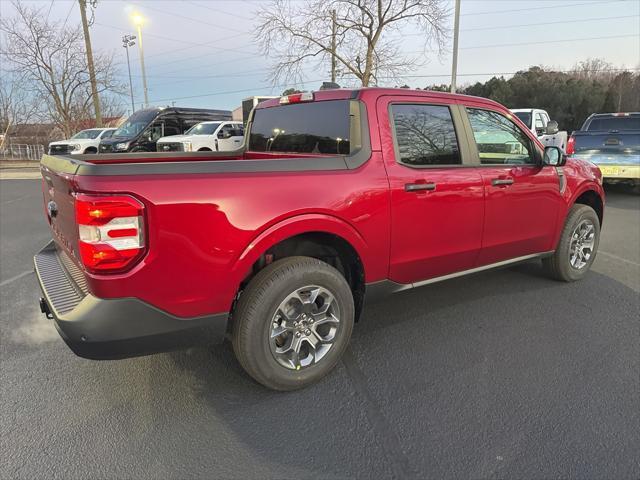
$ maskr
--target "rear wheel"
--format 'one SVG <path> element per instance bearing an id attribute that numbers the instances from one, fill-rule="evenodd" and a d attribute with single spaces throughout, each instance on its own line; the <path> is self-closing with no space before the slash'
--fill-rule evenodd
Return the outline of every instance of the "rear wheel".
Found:
<path id="1" fill-rule="evenodd" d="M 589 270 L 596 256 L 599 243 L 600 229 L 599 219 L 595 211 L 587 205 L 575 204 L 571 209 L 567 217 L 557 249 L 551 257 L 543 259 L 543 265 L 550 276 L 558 280 L 569 282 L 582 279 Z"/>
<path id="2" fill-rule="evenodd" d="M 293 390 L 307 386 L 319 380 L 334 368 L 344 352 L 350 338 L 354 321 L 354 304 L 351 289 L 339 271 L 322 261 L 307 257 L 290 257 L 275 262 L 262 270 L 254 277 L 242 294 L 233 316 L 233 347 L 239 361 L 248 374 L 266 387 L 277 390 Z"/>

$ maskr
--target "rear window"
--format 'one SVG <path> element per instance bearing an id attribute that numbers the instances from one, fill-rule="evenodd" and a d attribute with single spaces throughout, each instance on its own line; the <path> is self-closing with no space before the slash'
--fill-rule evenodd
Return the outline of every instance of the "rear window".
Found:
<path id="1" fill-rule="evenodd" d="M 622 117 L 594 117 L 590 122 L 587 128 L 587 131 L 610 131 L 615 130 L 619 131 L 632 130 L 640 130 L 640 117 Z"/>
<path id="2" fill-rule="evenodd" d="M 532 116 L 531 112 L 513 112 L 515 116 L 519 118 L 527 127 L 531 127 L 531 122 Z"/>
<path id="3" fill-rule="evenodd" d="M 350 125 L 351 121 L 349 100 L 326 101 L 294 104 L 255 110 L 249 138 L 249 150 L 263 152 L 304 153 L 314 154 L 345 155 L 351 153 L 352 149 L 350 133 Z"/>

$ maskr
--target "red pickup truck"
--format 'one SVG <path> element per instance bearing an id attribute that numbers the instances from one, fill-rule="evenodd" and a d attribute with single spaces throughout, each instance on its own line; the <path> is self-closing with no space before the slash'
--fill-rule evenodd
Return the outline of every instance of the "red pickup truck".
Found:
<path id="1" fill-rule="evenodd" d="M 533 134 L 503 106 L 486 99 L 437 92 L 368 88 L 296 94 L 260 103 L 251 114 L 243 148 L 235 152 L 189 152 L 44 156 L 41 163 L 44 206 L 54 240 L 33 258 L 42 291 L 41 308 L 76 355 L 96 359 L 121 358 L 231 339 L 239 362 L 254 379 L 272 389 L 291 390 L 315 382 L 337 365 L 365 303 L 382 295 L 539 257 L 553 277 L 569 282 L 585 276 L 596 256 L 604 204 L 601 173 L 595 165 L 574 158 L 567 160 L 556 147 L 544 148 Z"/>

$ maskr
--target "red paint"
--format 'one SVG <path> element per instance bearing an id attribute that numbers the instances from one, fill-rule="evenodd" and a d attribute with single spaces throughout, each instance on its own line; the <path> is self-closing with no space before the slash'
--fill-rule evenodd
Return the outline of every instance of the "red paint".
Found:
<path id="1" fill-rule="evenodd" d="M 53 225 L 55 241 L 78 259 L 73 192 L 134 197 L 144 204 L 145 254 L 129 271 L 109 274 L 86 272 L 89 289 L 99 298 L 135 297 L 179 317 L 191 317 L 230 311 L 239 286 L 257 259 L 269 248 L 283 240 L 305 232 L 324 232 L 339 236 L 351 244 L 363 262 L 366 283 L 389 279 L 402 283 L 414 282 L 511 258 L 555 249 L 568 208 L 583 191 L 593 190 L 604 199 L 596 167 L 572 158 L 564 168 L 566 187 L 561 195 L 558 176 L 554 167 L 514 166 L 471 166 L 413 169 L 396 163 L 387 107 L 391 101 L 403 101 L 480 106 L 508 114 L 507 109 L 490 100 L 443 93 L 382 89 L 363 89 L 356 97 L 366 105 L 372 151 L 370 159 L 357 170 L 298 172 L 107 176 L 64 176 L 45 170 L 45 203 L 55 198 L 62 218 Z M 315 100 L 352 98 L 351 90 L 328 90 L 315 93 Z M 406 192 L 405 183 L 436 182 L 435 192 Z M 506 188 L 492 187 L 491 178 L 514 178 L 514 184 Z M 247 152 L 242 156 L 229 159 L 273 159 L 273 154 Z M 260 109 L 278 105 L 278 98 L 260 104 Z M 127 163 L 127 155 L 118 155 L 115 161 Z M 193 161 L 211 160 L 204 156 Z"/>

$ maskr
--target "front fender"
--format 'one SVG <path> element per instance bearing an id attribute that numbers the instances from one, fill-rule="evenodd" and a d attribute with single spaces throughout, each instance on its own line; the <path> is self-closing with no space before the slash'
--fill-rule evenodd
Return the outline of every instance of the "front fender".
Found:
<path id="1" fill-rule="evenodd" d="M 304 214 L 287 218 L 273 225 L 258 235 L 244 250 L 235 263 L 232 269 L 232 276 L 238 284 L 249 274 L 254 263 L 268 250 L 275 245 L 289 238 L 302 234 L 315 232 L 332 234 L 342 238 L 354 248 L 365 266 L 369 263 L 369 249 L 365 241 L 356 229 L 346 222 L 334 216 L 323 214 Z"/>

